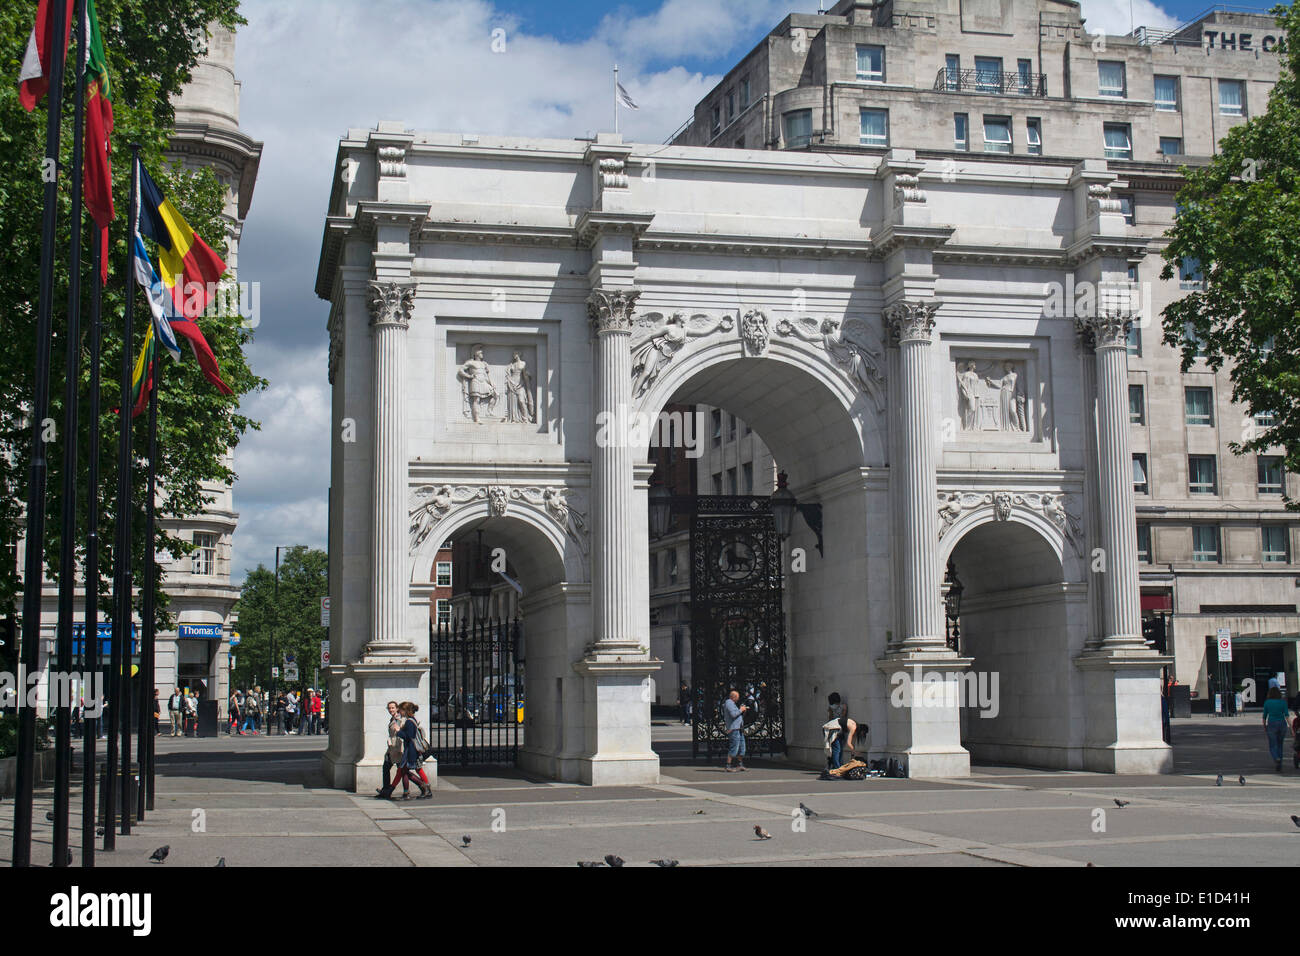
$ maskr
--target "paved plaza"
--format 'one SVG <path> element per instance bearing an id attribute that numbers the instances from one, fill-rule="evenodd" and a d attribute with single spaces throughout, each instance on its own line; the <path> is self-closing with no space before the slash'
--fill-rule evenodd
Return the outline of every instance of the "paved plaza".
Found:
<path id="1" fill-rule="evenodd" d="M 689 761 L 689 731 L 675 723 L 656 723 L 653 734 L 664 765 L 659 785 L 598 788 L 531 779 L 513 770 L 465 772 L 445 767 L 433 800 L 393 803 L 324 788 L 319 757 L 327 738 L 271 737 L 158 740 L 157 808 L 110 852 L 96 854 L 98 867 L 145 866 L 154 847 L 170 845 L 167 866 L 212 866 L 223 856 L 229 866 L 301 865 L 324 866 L 568 866 L 614 854 L 637 866 L 665 857 L 687 865 L 1046 866 L 1293 866 L 1300 851 L 1300 832 L 1288 818 L 1300 810 L 1300 774 L 1287 763 L 1281 776 L 1270 765 L 1257 717 L 1199 718 L 1175 721 L 1176 773 L 1163 776 L 1124 776 L 980 766 L 967 781 L 874 778 L 859 782 L 821 781 L 810 771 L 764 760 L 741 775 Z M 41 865 L 50 858 L 49 787 L 38 789 L 32 860 Z M 11 845 L 12 800 L 0 803 L 0 863 L 7 863 Z M 798 831 L 792 826 L 800 802 L 817 812 Z M 80 795 L 73 796 L 73 845 L 80 843 Z M 756 823 L 772 835 L 769 841 L 754 838 Z"/>

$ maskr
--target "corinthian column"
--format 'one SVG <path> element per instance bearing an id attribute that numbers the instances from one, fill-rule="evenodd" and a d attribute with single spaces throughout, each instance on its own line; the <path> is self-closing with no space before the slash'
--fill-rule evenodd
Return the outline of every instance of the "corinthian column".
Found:
<path id="1" fill-rule="evenodd" d="M 592 585 L 594 650 L 601 653 L 641 647 L 632 618 L 636 603 L 633 599 L 634 509 L 632 451 L 627 445 L 621 428 L 609 427 L 605 433 L 617 436 L 611 442 L 595 443 L 592 453 L 593 520 L 592 555 Z M 631 360 L 630 342 L 632 318 L 639 289 L 593 289 L 586 303 L 595 334 L 595 355 L 593 412 L 612 426 L 624 420 L 630 405 Z"/>
<path id="2" fill-rule="evenodd" d="M 408 596 L 406 487 L 408 482 L 405 413 L 406 336 L 416 291 L 414 282 L 370 281 L 370 304 L 374 352 L 374 427 L 372 542 L 372 614 L 371 637 L 367 649 L 369 655 L 407 656 L 415 649 L 404 633 L 404 619 Z"/>
<path id="3" fill-rule="evenodd" d="M 1132 467 L 1129 440 L 1129 415 L 1127 397 L 1127 338 L 1132 318 L 1125 312 L 1101 311 L 1097 316 L 1076 319 L 1076 324 L 1086 343 L 1095 347 L 1098 451 L 1098 481 L 1105 566 L 1102 582 L 1104 605 L 1102 649 L 1146 646 L 1142 637 Z"/>
<path id="4" fill-rule="evenodd" d="M 897 647 L 904 651 L 940 650 L 945 648 L 943 621 L 939 605 L 941 588 L 936 546 L 938 535 L 935 501 L 937 497 L 932 406 L 931 339 L 939 304 L 933 300 L 904 300 L 888 307 L 883 314 L 888 332 L 900 351 L 900 380 L 897 392 L 900 404 L 901 430 L 898 461 L 892 466 L 901 476 L 902 506 L 903 626 L 903 639 Z"/>

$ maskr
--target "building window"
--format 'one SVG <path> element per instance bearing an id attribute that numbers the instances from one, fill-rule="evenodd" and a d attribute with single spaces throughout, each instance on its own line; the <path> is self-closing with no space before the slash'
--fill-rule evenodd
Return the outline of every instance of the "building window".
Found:
<path id="1" fill-rule="evenodd" d="M 1283 458 L 1279 456 L 1258 456 L 1257 461 L 1258 487 L 1258 495 L 1283 495 L 1284 476 Z"/>
<path id="2" fill-rule="evenodd" d="M 1207 355 L 1206 344 L 1203 338 L 1199 335 L 1194 327 L 1190 322 L 1186 322 L 1184 328 L 1184 340 L 1194 346 L 1194 356 L 1201 359 Z"/>
<path id="3" fill-rule="evenodd" d="M 1254 421 L 1256 426 L 1262 428 L 1272 428 L 1276 423 L 1276 416 L 1274 412 L 1270 411 L 1265 411 L 1254 414 Z"/>
<path id="4" fill-rule="evenodd" d="M 1193 561 L 1216 563 L 1220 561 L 1219 536 L 1219 528 L 1214 525 L 1193 525 Z"/>
<path id="5" fill-rule="evenodd" d="M 1141 330 L 1135 321 L 1130 326 L 1128 333 L 1126 345 L 1127 355 L 1142 356 L 1142 345 Z"/>
<path id="6" fill-rule="evenodd" d="M 735 109 L 736 103 L 734 90 L 729 90 L 726 95 L 727 113 L 727 120 L 728 124 L 734 121 L 735 115 Z"/>
<path id="7" fill-rule="evenodd" d="M 721 130 L 721 107 L 718 105 L 713 105 L 711 115 L 711 131 L 715 135 Z"/>
<path id="8" fill-rule="evenodd" d="M 1037 118 L 1028 118 L 1026 121 L 1026 130 L 1027 152 L 1034 155 L 1042 155 L 1041 121 Z"/>
<path id="9" fill-rule="evenodd" d="M 727 494 L 734 496 L 738 494 L 738 477 L 736 468 L 727 469 Z"/>
<path id="10" fill-rule="evenodd" d="M 750 103 L 750 79 L 747 77 L 741 80 L 739 84 L 739 104 L 742 111 L 748 107 Z"/>
<path id="11" fill-rule="evenodd" d="M 1132 158 L 1132 149 L 1130 133 L 1130 128 L 1128 124 L 1104 124 L 1104 134 L 1105 158 L 1109 159 L 1128 160 Z"/>
<path id="12" fill-rule="evenodd" d="M 435 607 L 436 609 L 436 624 L 440 627 L 446 627 L 451 624 L 452 614 L 452 608 L 451 601 L 447 599 L 436 599 Z"/>
<path id="13" fill-rule="evenodd" d="M 1098 61 L 1099 95 L 1103 96 L 1125 98 L 1126 94 L 1126 75 L 1125 64 L 1120 61 Z"/>
<path id="14" fill-rule="evenodd" d="M 1128 388 L 1130 411 L 1130 424 L 1145 425 L 1144 392 L 1144 386 L 1130 384 Z"/>
<path id="15" fill-rule="evenodd" d="M 888 146 L 888 111 L 880 109 L 864 109 L 860 110 L 860 145 L 881 147 Z"/>
<path id="16" fill-rule="evenodd" d="M 1188 459 L 1189 475 L 1189 494 L 1213 495 L 1217 493 L 1216 457 L 1212 455 L 1189 455 Z"/>
<path id="17" fill-rule="evenodd" d="M 960 56 L 952 53 L 945 56 L 945 77 L 947 90 L 952 91 L 956 91 L 960 89 Z"/>
<path id="18" fill-rule="evenodd" d="M 1161 153 L 1166 156 L 1183 155 L 1183 139 L 1175 137 L 1160 137 L 1159 142 L 1159 148 Z"/>
<path id="19" fill-rule="evenodd" d="M 963 151 L 969 150 L 969 121 L 968 114 L 962 113 L 956 113 L 954 116 L 954 148 Z"/>
<path id="20" fill-rule="evenodd" d="M 722 442 L 722 411 L 715 408 L 712 412 L 712 420 L 713 430 L 712 434 L 714 447 L 720 446 Z"/>
<path id="21" fill-rule="evenodd" d="M 436 564 L 436 585 L 440 587 L 448 587 L 452 586 L 452 573 L 453 563 L 449 561 L 438 561 Z"/>
<path id="22" fill-rule="evenodd" d="M 1135 197 L 1131 194 L 1120 193 L 1115 195 L 1120 205 L 1120 210 L 1126 224 L 1131 226 L 1135 224 Z"/>
<path id="23" fill-rule="evenodd" d="M 668 583 L 675 584 L 678 580 L 678 558 L 676 548 L 667 551 L 668 569 Z"/>
<path id="24" fill-rule="evenodd" d="M 753 482 L 753 467 L 752 463 L 746 463 L 742 466 L 743 484 L 742 494 L 749 496 L 753 494 L 754 487 Z"/>
<path id="25" fill-rule="evenodd" d="M 728 422 L 727 435 L 729 442 L 737 439 L 737 427 L 738 419 L 733 415 L 728 415 L 727 418 Z"/>
<path id="26" fill-rule="evenodd" d="M 1261 526 L 1262 548 L 1262 559 L 1264 563 L 1289 563 L 1288 532 L 1285 526 L 1266 526 Z"/>
<path id="27" fill-rule="evenodd" d="M 1213 393 L 1211 388 L 1205 387 L 1185 387 L 1185 421 L 1187 425 L 1213 425 Z"/>
<path id="28" fill-rule="evenodd" d="M 1149 489 L 1146 454 L 1134 454 L 1132 457 L 1133 463 L 1134 494 L 1149 494 Z"/>
<path id="29" fill-rule="evenodd" d="M 440 550 L 449 550 L 453 548 L 454 543 L 453 539 L 450 538 L 442 543 Z"/>
<path id="30" fill-rule="evenodd" d="M 1032 61 L 1028 59 L 1019 59 L 1017 62 L 1017 69 L 1018 91 L 1021 95 L 1029 95 L 1033 92 L 1032 85 Z"/>
<path id="31" fill-rule="evenodd" d="M 999 117 L 985 116 L 983 121 L 984 127 L 984 151 L 989 152 L 1012 153 L 1012 139 L 1010 118 L 1006 117 Z"/>
<path id="32" fill-rule="evenodd" d="M 218 539 L 218 534 L 195 532 L 194 537 L 194 542 L 196 549 L 192 554 L 192 573 L 196 575 L 211 576 L 217 573 L 216 562 Z"/>
<path id="33" fill-rule="evenodd" d="M 1200 289 L 1204 280 L 1199 260 L 1193 257 L 1189 257 L 1179 261 L 1179 271 L 1180 289 Z"/>
<path id="34" fill-rule="evenodd" d="M 982 57 L 975 57 L 976 87 L 978 92 L 985 92 L 1000 93 L 1002 88 L 1002 58 Z"/>
<path id="35" fill-rule="evenodd" d="M 1179 111 L 1179 79 L 1175 76 L 1162 76 L 1158 75 L 1154 77 L 1155 91 L 1155 105 L 1157 110 L 1164 111 Z"/>
<path id="36" fill-rule="evenodd" d="M 1264 338 L 1256 348 L 1258 358 L 1262 361 L 1267 361 L 1271 355 L 1275 348 L 1275 337 L 1271 335 Z"/>
<path id="37" fill-rule="evenodd" d="M 880 83 L 885 81 L 884 63 L 885 51 L 884 46 L 857 45 L 857 80 L 862 81 Z"/>
<path id="38" fill-rule="evenodd" d="M 783 115 L 784 124 L 785 142 L 787 148 L 798 148 L 808 146 L 811 141 L 811 109 L 794 110 Z"/>
<path id="39" fill-rule="evenodd" d="M 1226 80 L 1220 79 L 1218 83 L 1219 87 L 1220 114 L 1240 116 L 1245 115 L 1244 84 L 1238 80 Z"/>
<path id="40" fill-rule="evenodd" d="M 1148 524 L 1137 524 L 1137 544 L 1138 558 L 1140 562 L 1148 564 L 1152 562 L 1151 549 L 1151 526 Z"/>
<path id="41" fill-rule="evenodd" d="M 722 473 L 721 472 L 713 474 L 711 482 L 712 486 L 712 493 L 714 496 L 718 496 L 722 495 Z"/>
<path id="42" fill-rule="evenodd" d="M 649 583 L 650 589 L 656 589 L 659 585 L 659 553 L 651 553 L 649 563 L 650 582 Z"/>

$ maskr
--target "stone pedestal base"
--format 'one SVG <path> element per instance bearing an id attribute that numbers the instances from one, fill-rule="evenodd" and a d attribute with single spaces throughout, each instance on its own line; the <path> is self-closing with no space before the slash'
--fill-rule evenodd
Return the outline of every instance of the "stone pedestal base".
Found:
<path id="1" fill-rule="evenodd" d="M 1074 662 L 1084 673 L 1085 737 L 1083 756 L 1084 770 L 1124 774 L 1172 773 L 1172 749 L 1163 741 L 1160 694 L 1162 668 L 1172 662 L 1172 658 L 1161 656 L 1150 650 L 1129 648 L 1114 650 L 1102 649 L 1082 653 Z"/>
<path id="2" fill-rule="evenodd" d="M 584 751 L 569 765 L 576 768 L 579 782 L 595 786 L 655 784 L 659 782 L 659 757 L 652 750 L 650 732 L 650 708 L 653 697 L 650 675 L 663 665 L 660 661 L 643 659 L 625 660 L 623 656 L 593 649 L 587 658 L 574 664 L 574 670 L 585 678 L 584 703 Z"/>
<path id="3" fill-rule="evenodd" d="M 946 650 L 893 651 L 875 665 L 888 676 L 889 692 L 889 725 L 874 736 L 876 746 L 872 758 L 898 757 L 906 764 L 909 777 L 966 777 L 970 775 L 970 756 L 961 743 L 960 706 L 966 698 L 963 676 L 973 661 Z"/>
<path id="4" fill-rule="evenodd" d="M 369 658 L 356 663 L 328 668 L 331 706 L 330 725 L 330 745 L 322 759 L 322 767 L 330 786 L 368 795 L 381 787 L 389 719 L 386 707 L 388 701 L 412 701 L 420 706 L 417 716 L 427 733 L 428 664 Z M 436 785 L 437 763 L 431 759 L 423 765 L 431 783 Z"/>

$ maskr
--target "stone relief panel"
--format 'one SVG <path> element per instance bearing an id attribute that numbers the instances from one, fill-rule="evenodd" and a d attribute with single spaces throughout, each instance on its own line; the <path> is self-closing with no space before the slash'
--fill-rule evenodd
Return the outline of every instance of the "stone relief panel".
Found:
<path id="1" fill-rule="evenodd" d="M 940 522 L 938 533 L 940 540 L 963 514 L 984 508 L 992 508 L 996 521 L 1007 521 L 1018 507 L 1035 511 L 1056 527 L 1078 556 L 1083 555 L 1083 541 L 1080 520 L 1070 508 L 1068 496 L 1056 493 L 996 491 L 992 492 L 939 491 L 937 505 Z"/>
<path id="2" fill-rule="evenodd" d="M 453 351 L 456 401 L 447 413 L 451 421 L 477 425 L 494 424 L 537 425 L 544 402 L 544 390 L 538 387 L 538 347 L 535 341 L 520 340 L 516 343 L 508 343 L 496 336 L 476 341 L 463 336 L 448 342 Z"/>
<path id="3" fill-rule="evenodd" d="M 777 334 L 784 337 L 792 337 L 821 347 L 857 388 L 869 396 L 878 411 L 883 411 L 885 404 L 885 382 L 882 370 L 882 356 L 869 336 L 865 322 L 854 319 L 844 321 L 828 318 L 805 317 L 780 319 L 775 328 Z"/>
<path id="4" fill-rule="evenodd" d="M 476 501 L 487 500 L 490 516 L 506 517 L 514 505 L 530 508 L 545 515 L 558 525 L 584 556 L 588 554 L 590 537 L 586 514 L 568 501 L 570 493 L 564 486 L 484 486 L 422 485 L 411 489 L 409 505 L 409 553 L 414 556 L 437 523 L 457 506 Z"/>
<path id="5" fill-rule="evenodd" d="M 971 358 L 954 362 L 957 384 L 958 408 L 958 425 L 962 432 L 996 432 L 1029 433 L 1028 400 L 1026 393 L 1024 362 L 1016 360 L 977 361 Z"/>
<path id="6" fill-rule="evenodd" d="M 964 345 L 955 342 L 949 350 L 949 373 L 944 384 L 944 413 L 943 434 L 945 443 L 999 449 L 1012 445 L 1027 445 L 1026 451 L 1045 451 L 1044 443 L 1050 442 L 1049 410 L 1046 403 L 1050 390 L 1043 378 L 1045 366 L 1036 346 Z"/>
<path id="7" fill-rule="evenodd" d="M 692 338 L 701 338 L 721 332 L 731 332 L 736 326 L 736 318 L 729 314 L 720 315 L 675 313 L 645 312 L 637 315 L 633 321 L 630 345 L 632 357 L 633 398 L 639 398 L 649 389 L 660 373 Z"/>

